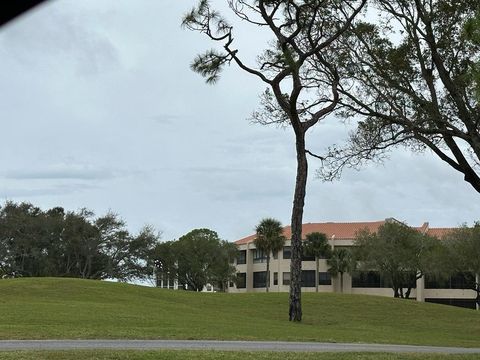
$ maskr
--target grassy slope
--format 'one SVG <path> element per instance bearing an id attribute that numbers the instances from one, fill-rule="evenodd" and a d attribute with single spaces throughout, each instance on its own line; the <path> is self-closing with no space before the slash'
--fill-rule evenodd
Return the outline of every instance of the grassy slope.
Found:
<path id="1" fill-rule="evenodd" d="M 286 322 L 288 294 L 214 294 L 179 292 L 122 284 L 73 279 L 36 279 L 0 280 L 0 339 L 81 338 L 212 339 L 281 340 L 418 344 L 480 347 L 480 313 L 466 309 L 394 299 L 369 296 L 303 293 L 304 321 L 300 324 Z"/>

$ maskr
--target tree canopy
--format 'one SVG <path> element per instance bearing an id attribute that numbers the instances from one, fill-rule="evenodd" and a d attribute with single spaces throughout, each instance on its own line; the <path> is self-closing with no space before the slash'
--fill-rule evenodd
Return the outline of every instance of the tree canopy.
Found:
<path id="1" fill-rule="evenodd" d="M 440 244 L 437 240 L 427 236 L 412 228 L 402 223 L 392 220 L 384 224 L 378 228 L 377 232 L 371 232 L 367 229 L 360 231 L 357 235 L 355 241 L 354 255 L 360 269 L 378 271 L 387 281 L 390 285 L 393 291 L 394 297 L 408 298 L 412 290 L 416 285 L 416 281 L 427 272 L 436 272 L 435 263 L 433 259 L 436 250 Z"/>
<path id="2" fill-rule="evenodd" d="M 29 203 L 19 203 L 7 202 L 0 210 L 0 276 L 54 276 L 77 277 L 93 279 L 110 279 L 127 280 L 149 277 L 151 272 L 148 265 L 149 254 L 159 239 L 159 235 L 150 227 L 145 227 L 136 235 L 129 234 L 125 223 L 117 214 L 111 213 L 96 218 L 93 213 L 85 209 L 75 212 L 66 212 L 61 206 L 44 211 Z"/>
<path id="3" fill-rule="evenodd" d="M 254 239 L 254 243 L 257 250 L 264 252 L 266 259 L 266 291 L 268 292 L 270 285 L 270 270 L 269 266 L 270 262 L 270 253 L 274 253 L 280 251 L 283 247 L 286 240 L 283 234 L 283 228 L 281 224 L 278 220 L 271 218 L 266 218 L 261 220 L 259 224 L 256 227 L 256 238 Z"/>
<path id="4" fill-rule="evenodd" d="M 170 274 L 172 279 L 176 278 L 180 284 L 189 290 L 200 291 L 209 283 L 217 286 L 224 291 L 228 282 L 235 280 L 235 270 L 233 263 L 238 251 L 235 244 L 220 239 L 217 233 L 209 229 L 194 229 L 177 240 L 165 243 L 158 244 L 153 255 L 159 275 L 166 273 Z"/>
<path id="5" fill-rule="evenodd" d="M 480 193 L 480 177 L 477 169 L 480 164 L 480 111 L 479 98 L 475 96 L 480 46 L 478 31 L 478 0 L 451 1 L 447 0 L 409 1 L 373 0 L 370 9 L 385 20 L 372 23 L 364 19 L 351 24 L 349 31 L 339 39 L 337 56 L 344 60 L 338 71 L 340 79 L 338 89 L 340 96 L 339 114 L 344 117 L 358 119 L 358 127 L 351 133 L 347 144 L 331 147 L 319 175 L 328 180 L 339 176 L 344 166 L 358 167 L 367 161 L 383 160 L 392 148 L 403 146 L 415 151 L 429 150 L 448 165 L 463 175 L 464 180 Z"/>
<path id="6" fill-rule="evenodd" d="M 447 269 L 450 274 L 459 273 L 463 274 L 466 283 L 468 287 L 476 292 L 477 296 L 476 301 L 480 308 L 480 281 L 478 277 L 480 274 L 480 222 L 476 222 L 472 228 L 464 225 L 446 235 L 443 239 L 447 250 L 443 259 L 443 266 Z"/>
<path id="7" fill-rule="evenodd" d="M 349 249 L 341 248 L 334 248 L 330 256 L 327 260 L 327 265 L 329 266 L 328 270 L 331 275 L 335 276 L 340 274 L 340 291 L 343 292 L 343 279 L 344 273 L 352 271 L 355 265 L 353 260 L 351 251 Z"/>
<path id="8" fill-rule="evenodd" d="M 304 250 L 306 255 L 310 255 L 315 257 L 316 265 L 315 279 L 316 287 L 316 292 L 318 292 L 319 278 L 318 280 L 319 272 L 319 258 L 331 258 L 332 249 L 328 241 L 326 234 L 318 232 L 313 232 L 308 234 L 307 233 L 304 245 Z"/>

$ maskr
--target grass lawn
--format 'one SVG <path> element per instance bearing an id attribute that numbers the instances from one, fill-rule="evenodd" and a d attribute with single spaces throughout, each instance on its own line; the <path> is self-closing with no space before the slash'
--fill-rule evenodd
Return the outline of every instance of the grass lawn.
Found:
<path id="1" fill-rule="evenodd" d="M 246 352 L 210 351 L 114 351 L 103 350 L 99 351 L 32 351 L 0 352 L 0 360 L 92 360 L 175 360 L 179 359 L 186 360 L 234 360 L 238 359 L 247 360 L 277 359 L 288 360 L 473 360 L 478 359 L 478 354 L 462 355 L 410 354 L 361 353 L 303 353 L 281 352 Z"/>
<path id="2" fill-rule="evenodd" d="M 118 338 L 141 339 L 186 339 L 273 340 L 380 343 L 480 347 L 480 313 L 468 309 L 389 298 L 354 295 L 303 293 L 304 321 L 300 324 L 287 322 L 288 293 L 229 294 L 174 291 L 123 284 L 77 279 L 25 278 L 0 280 L 0 339 L 114 339 Z"/>

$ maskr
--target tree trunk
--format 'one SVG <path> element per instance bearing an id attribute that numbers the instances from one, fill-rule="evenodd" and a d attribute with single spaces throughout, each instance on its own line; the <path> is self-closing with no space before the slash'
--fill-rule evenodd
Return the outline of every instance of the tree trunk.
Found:
<path id="1" fill-rule="evenodd" d="M 410 287 L 408 287 L 406 292 L 405 293 L 404 299 L 405 297 L 405 299 L 409 299 L 411 292 L 412 288 Z"/>
<path id="2" fill-rule="evenodd" d="M 345 273 L 341 272 L 340 273 L 340 292 L 343 293 L 343 274 Z"/>
<path id="3" fill-rule="evenodd" d="M 394 293 L 394 298 L 397 298 L 401 297 L 399 295 L 399 291 L 397 287 L 393 287 Z"/>
<path id="4" fill-rule="evenodd" d="M 301 266 L 302 244 L 302 226 L 304 202 L 306 190 L 308 168 L 305 150 L 305 139 L 303 129 L 295 129 L 296 141 L 297 171 L 291 222 L 291 264 L 290 269 L 291 277 L 289 299 L 289 320 L 300 322 L 302 318 L 301 297 Z"/>
<path id="5" fill-rule="evenodd" d="M 269 265 L 270 259 L 269 255 L 267 255 L 266 262 L 266 290 L 267 294 L 269 292 L 270 278 L 270 272 Z"/>
<path id="6" fill-rule="evenodd" d="M 318 256 L 314 257 L 316 258 L 316 270 L 315 277 L 316 287 L 316 291 L 318 294 L 319 284 L 319 260 Z"/>

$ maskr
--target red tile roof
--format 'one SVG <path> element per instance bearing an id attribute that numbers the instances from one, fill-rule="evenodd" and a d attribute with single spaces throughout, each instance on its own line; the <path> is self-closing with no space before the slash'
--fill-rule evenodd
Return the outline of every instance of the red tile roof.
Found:
<path id="1" fill-rule="evenodd" d="M 454 228 L 429 228 L 427 232 L 428 235 L 438 237 L 436 238 L 441 238 L 446 235 L 450 232 L 456 229 Z"/>
<path id="2" fill-rule="evenodd" d="M 387 221 L 398 221 L 392 218 L 380 221 L 368 222 L 353 222 L 339 223 L 335 222 L 319 223 L 309 223 L 303 224 L 302 233 L 303 238 L 307 234 L 314 232 L 318 232 L 325 233 L 330 239 L 333 235 L 337 239 L 353 240 L 355 237 L 357 232 L 364 229 L 368 229 L 372 232 L 376 232 L 379 227 Z M 440 238 L 444 235 L 453 230 L 453 228 L 429 228 L 428 222 L 424 222 L 421 227 L 413 227 L 423 233 Z M 252 234 L 235 242 L 238 245 L 246 244 L 254 241 L 256 234 Z M 283 230 L 283 234 L 287 239 L 291 238 L 291 226 L 286 226 Z"/>
<path id="3" fill-rule="evenodd" d="M 384 224 L 385 220 L 380 221 L 370 222 L 356 222 L 338 223 L 334 222 L 320 223 L 309 223 L 303 224 L 302 232 L 302 236 L 314 232 L 319 232 L 324 233 L 329 237 L 335 236 L 335 239 L 354 239 L 355 235 L 358 231 L 366 228 L 374 233 L 378 228 L 378 227 Z M 256 238 L 256 234 L 254 234 L 236 241 L 235 244 L 239 245 L 252 242 Z M 291 237 L 291 226 L 285 226 L 283 232 L 284 236 L 289 240 Z"/>

